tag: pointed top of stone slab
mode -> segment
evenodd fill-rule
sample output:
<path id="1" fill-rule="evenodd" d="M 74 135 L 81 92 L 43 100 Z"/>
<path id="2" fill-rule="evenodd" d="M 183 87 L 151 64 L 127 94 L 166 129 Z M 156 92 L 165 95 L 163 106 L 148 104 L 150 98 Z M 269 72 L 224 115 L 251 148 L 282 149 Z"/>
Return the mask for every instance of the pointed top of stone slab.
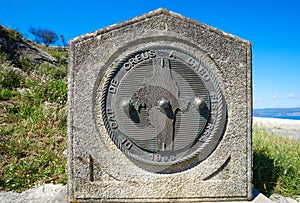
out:
<path id="1" fill-rule="evenodd" d="M 92 32 L 84 35 L 82 35 L 71 40 L 70 39 L 70 43 L 76 43 L 80 41 L 86 40 L 100 35 L 106 33 L 116 30 L 123 27 L 129 27 L 135 24 L 140 23 L 144 21 L 148 21 L 150 18 L 161 18 L 161 24 L 157 27 L 153 26 L 153 29 L 157 28 L 161 30 L 161 29 L 168 30 L 168 23 L 172 23 L 172 19 L 177 19 L 185 22 L 189 24 L 194 27 L 200 27 L 206 31 L 215 33 L 221 36 L 223 36 L 232 40 L 238 41 L 247 45 L 247 46 L 251 46 L 251 42 L 248 41 L 241 38 L 208 25 L 192 19 L 181 15 L 164 8 L 158 8 L 158 9 L 151 11 L 150 12 L 133 18 L 125 21 L 108 26 Z M 164 16 L 169 16 L 170 18 L 167 22 Z M 180 28 L 181 30 L 182 24 L 177 24 L 179 30 Z M 159 22 L 159 20 L 158 19 L 155 21 Z"/>

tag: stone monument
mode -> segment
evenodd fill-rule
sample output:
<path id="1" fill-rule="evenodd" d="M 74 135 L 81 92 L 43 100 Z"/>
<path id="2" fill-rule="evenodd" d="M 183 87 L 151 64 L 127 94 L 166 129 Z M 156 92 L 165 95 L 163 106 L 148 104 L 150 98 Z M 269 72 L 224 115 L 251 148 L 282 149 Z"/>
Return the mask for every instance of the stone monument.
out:
<path id="1" fill-rule="evenodd" d="M 251 148 L 252 104 L 252 79 L 251 46 L 249 42 L 209 26 L 164 9 L 159 9 L 147 14 L 99 30 L 79 37 L 70 41 L 69 61 L 68 102 L 68 196 L 70 201 L 89 202 L 185 202 L 251 200 L 252 196 L 252 152 Z"/>

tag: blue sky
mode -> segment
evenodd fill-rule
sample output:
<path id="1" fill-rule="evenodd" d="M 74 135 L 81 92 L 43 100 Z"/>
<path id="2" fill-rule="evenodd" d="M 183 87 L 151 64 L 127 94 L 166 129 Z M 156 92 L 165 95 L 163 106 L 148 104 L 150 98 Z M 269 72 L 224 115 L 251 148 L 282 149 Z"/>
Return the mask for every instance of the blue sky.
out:
<path id="1" fill-rule="evenodd" d="M 212 26 L 240 37 L 251 41 L 253 46 L 253 68 L 254 108 L 277 108 L 300 107 L 300 1 L 296 0 L 254 0 L 248 1 L 234 0 L 216 0 L 212 1 L 190 0 L 144 0 L 100 1 L 92 0 L 78 1 L 74 0 L 72 1 L 54 0 L 50 1 L 30 0 L 0 0 L 0 24 L 18 30 L 25 36 L 31 38 L 27 31 L 30 26 L 37 28 L 47 28 L 55 31 L 58 35 L 63 34 L 67 40 L 71 39 L 78 36 L 134 17 L 162 7 Z"/>

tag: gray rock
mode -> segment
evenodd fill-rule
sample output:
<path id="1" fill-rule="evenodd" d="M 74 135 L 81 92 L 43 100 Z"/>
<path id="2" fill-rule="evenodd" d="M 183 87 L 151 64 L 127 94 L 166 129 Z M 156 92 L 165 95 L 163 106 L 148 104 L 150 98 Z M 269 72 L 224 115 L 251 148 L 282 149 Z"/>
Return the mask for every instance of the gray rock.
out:
<path id="1" fill-rule="evenodd" d="M 53 65 L 57 65 L 58 63 L 57 59 L 53 57 L 47 53 L 43 51 L 35 46 L 31 45 L 32 44 L 22 42 L 18 42 L 17 44 L 16 42 L 16 47 L 21 53 L 22 57 L 27 58 L 32 62 L 35 63 L 49 62 L 48 63 Z"/>
<path id="2" fill-rule="evenodd" d="M 60 185 L 48 184 L 46 184 L 39 187 L 30 189 L 25 191 L 21 193 L 9 192 L 0 192 L 0 203 L 41 203 L 45 202 L 50 203 L 56 203 L 67 202 L 67 195 L 66 186 Z"/>
<path id="3" fill-rule="evenodd" d="M 9 60 L 10 60 L 17 64 L 19 67 L 21 62 L 24 58 L 28 59 L 32 63 L 38 63 L 47 62 L 50 64 L 54 65 L 58 65 L 58 60 L 53 57 L 47 53 L 38 48 L 22 38 L 22 35 L 16 31 L 15 32 L 14 34 L 18 36 L 13 37 L 9 30 L 0 25 L 0 51 L 2 51 L 6 54 L 8 55 Z"/>
<path id="4" fill-rule="evenodd" d="M 281 195 L 277 194 L 273 194 L 270 196 L 270 200 L 274 201 L 272 202 L 281 203 L 298 203 L 300 202 L 296 200 L 289 197 L 285 197 Z"/>

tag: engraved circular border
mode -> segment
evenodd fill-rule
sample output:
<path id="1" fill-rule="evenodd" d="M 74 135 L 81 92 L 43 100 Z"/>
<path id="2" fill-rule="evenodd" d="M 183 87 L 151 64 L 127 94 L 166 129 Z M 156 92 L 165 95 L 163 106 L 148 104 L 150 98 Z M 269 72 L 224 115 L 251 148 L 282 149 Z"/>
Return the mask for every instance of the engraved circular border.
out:
<path id="1" fill-rule="evenodd" d="M 102 118 L 106 129 L 111 139 L 114 143 L 125 155 L 134 160 L 142 162 L 142 163 L 154 166 L 170 166 L 182 163 L 186 161 L 194 158 L 202 152 L 205 148 L 209 147 L 211 142 L 216 138 L 218 139 L 217 143 L 214 143 L 209 153 L 197 161 L 199 163 L 208 157 L 215 149 L 220 141 L 224 131 L 225 127 L 227 110 L 225 102 L 224 104 L 225 99 L 222 93 L 215 71 L 207 64 L 205 60 L 200 59 L 193 54 L 189 52 L 185 51 L 180 48 L 174 46 L 168 45 L 148 45 L 135 51 L 128 54 L 119 61 L 113 68 L 106 79 L 103 87 L 101 99 L 100 103 L 101 105 Z M 106 107 L 106 101 L 108 89 L 111 81 L 122 67 L 125 61 L 136 54 L 146 50 L 150 50 L 152 49 L 168 49 L 175 50 L 184 54 L 191 57 L 201 64 L 205 69 L 208 73 L 216 90 L 216 94 L 218 99 L 218 105 L 217 112 L 219 112 L 216 118 L 216 124 L 219 123 L 219 128 L 215 128 L 211 131 L 210 135 L 212 135 L 219 131 L 222 132 L 217 136 L 209 136 L 207 140 L 196 150 L 195 150 L 190 154 L 180 159 L 175 161 L 163 162 L 156 162 L 147 160 L 129 152 L 118 140 L 118 139 L 112 131 L 110 126 L 108 122 Z"/>

